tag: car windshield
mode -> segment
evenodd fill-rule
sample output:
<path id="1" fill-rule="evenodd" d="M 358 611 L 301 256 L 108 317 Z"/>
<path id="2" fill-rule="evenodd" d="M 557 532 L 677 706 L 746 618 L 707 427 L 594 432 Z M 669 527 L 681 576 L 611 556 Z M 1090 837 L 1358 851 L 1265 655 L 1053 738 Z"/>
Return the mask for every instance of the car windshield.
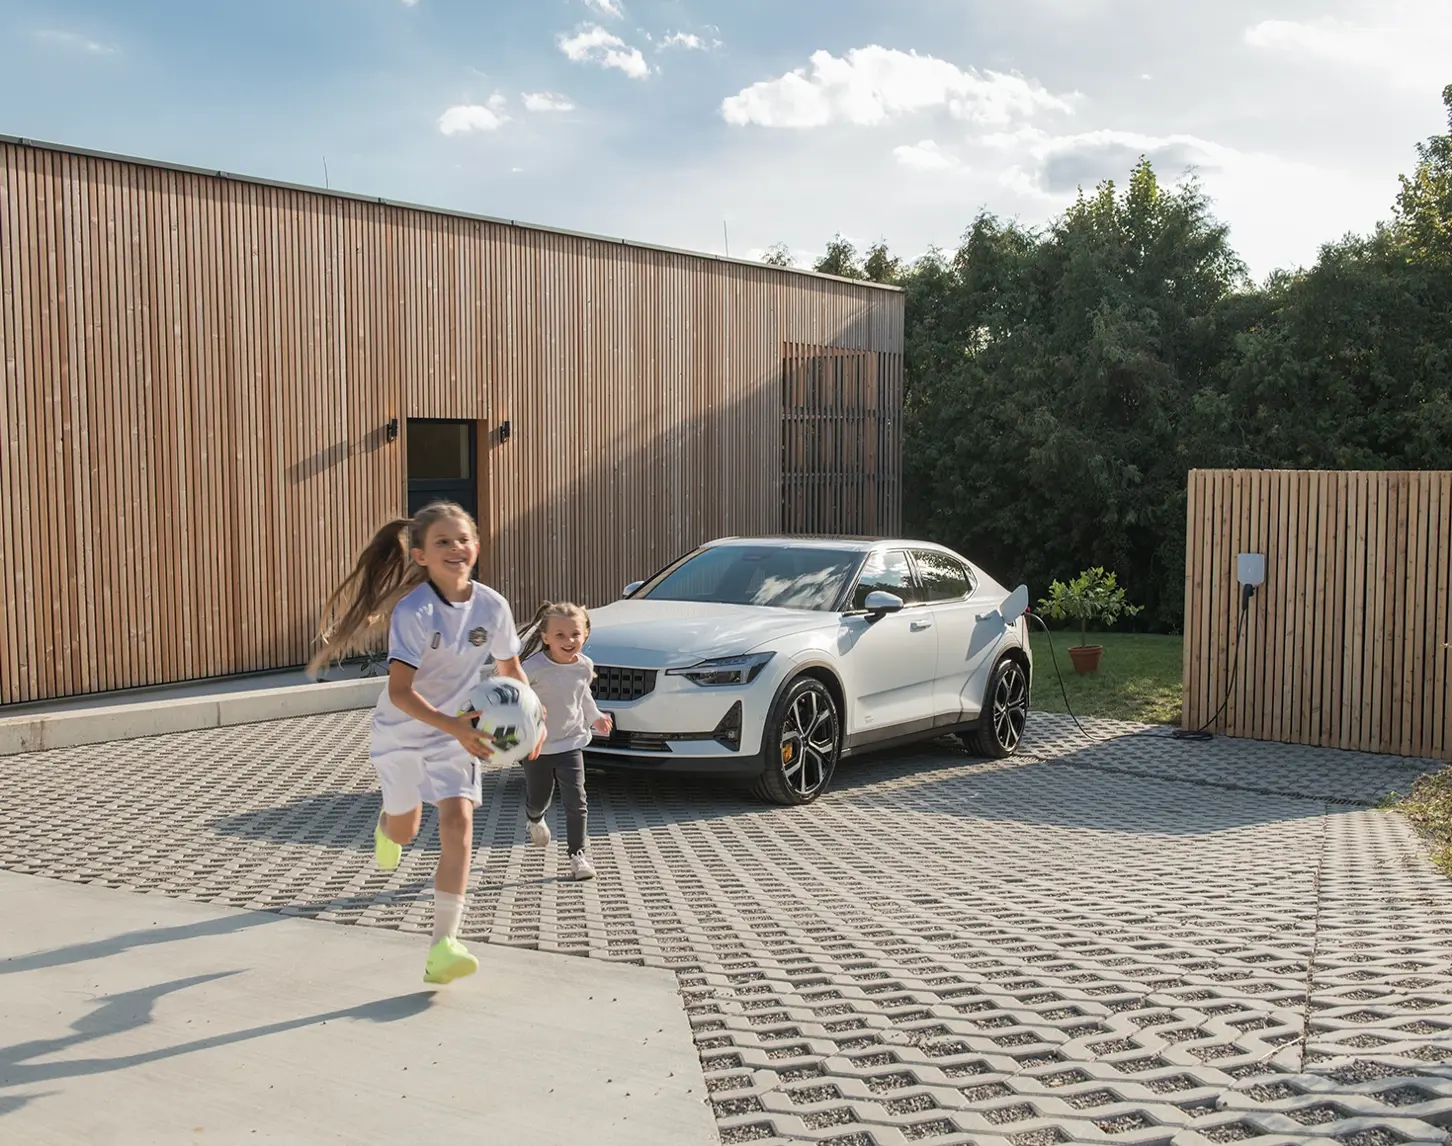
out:
<path id="1" fill-rule="evenodd" d="M 727 544 L 701 549 L 636 593 L 637 599 L 728 604 L 828 611 L 839 598 L 862 558 L 859 552 L 811 546 L 802 547 Z"/>

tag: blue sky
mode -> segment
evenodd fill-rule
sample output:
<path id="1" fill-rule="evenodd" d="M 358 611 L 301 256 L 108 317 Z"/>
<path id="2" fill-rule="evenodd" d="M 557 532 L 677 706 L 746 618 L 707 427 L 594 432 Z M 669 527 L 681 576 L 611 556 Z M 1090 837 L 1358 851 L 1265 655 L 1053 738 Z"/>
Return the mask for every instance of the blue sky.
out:
<path id="1" fill-rule="evenodd" d="M 1142 152 L 1169 178 L 1196 169 L 1256 274 L 1313 260 L 1319 243 L 1386 217 L 1417 140 L 1443 127 L 1439 90 L 1452 79 L 1452 0 L 1158 0 L 530 0 L 252 0 L 247 5 L 166 0 L 0 0 L 0 133 L 305 183 L 335 188 L 700 250 L 722 251 L 726 222 L 733 255 L 753 255 L 781 240 L 807 260 L 838 230 L 862 245 L 881 239 L 910 257 L 934 244 L 950 247 L 981 208 L 1038 225 L 1062 210 L 1079 184 L 1123 175 Z"/>

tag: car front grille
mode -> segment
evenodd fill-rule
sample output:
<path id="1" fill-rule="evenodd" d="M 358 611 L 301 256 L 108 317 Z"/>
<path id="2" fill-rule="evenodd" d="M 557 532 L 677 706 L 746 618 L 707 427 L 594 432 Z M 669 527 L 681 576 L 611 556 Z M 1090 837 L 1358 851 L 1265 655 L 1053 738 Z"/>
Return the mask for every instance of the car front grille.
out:
<path id="1" fill-rule="evenodd" d="M 637 700 L 651 693 L 656 686 L 657 674 L 656 670 L 625 668 L 605 666 L 595 666 L 596 679 L 592 682 L 591 690 L 596 702 L 625 702 Z"/>
<path id="2" fill-rule="evenodd" d="M 714 741 L 734 751 L 740 749 L 743 711 L 742 703 L 738 700 L 731 707 L 711 732 L 654 732 L 625 730 L 615 725 L 608 737 L 594 736 L 590 744 L 590 749 L 603 749 L 631 753 L 669 754 L 673 751 L 669 742 L 701 742 Z"/>

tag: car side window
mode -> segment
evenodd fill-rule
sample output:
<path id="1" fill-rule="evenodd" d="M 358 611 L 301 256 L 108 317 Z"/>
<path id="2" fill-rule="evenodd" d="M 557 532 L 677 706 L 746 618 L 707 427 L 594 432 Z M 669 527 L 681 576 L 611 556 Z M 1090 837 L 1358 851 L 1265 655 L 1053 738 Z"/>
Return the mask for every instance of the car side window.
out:
<path id="1" fill-rule="evenodd" d="M 937 551 L 914 550 L 913 555 L 923 587 L 923 598 L 928 603 L 960 600 L 973 591 L 974 583 L 971 573 L 962 563 L 947 554 Z"/>
<path id="2" fill-rule="evenodd" d="M 898 595 L 906 605 L 921 603 L 921 597 L 910 563 L 905 552 L 900 550 L 874 552 L 870 555 L 864 567 L 853 595 L 851 608 L 857 610 L 865 609 L 867 594 L 880 590 Z"/>

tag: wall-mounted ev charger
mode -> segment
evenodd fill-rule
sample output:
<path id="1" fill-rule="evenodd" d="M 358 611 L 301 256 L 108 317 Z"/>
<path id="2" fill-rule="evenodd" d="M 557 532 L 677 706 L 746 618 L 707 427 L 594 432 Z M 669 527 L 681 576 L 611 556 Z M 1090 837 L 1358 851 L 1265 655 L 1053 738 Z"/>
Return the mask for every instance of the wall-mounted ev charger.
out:
<path id="1" fill-rule="evenodd" d="M 1241 587 L 1241 609 L 1246 608 L 1257 587 L 1264 583 L 1266 574 L 1266 556 L 1261 553 L 1241 553 L 1237 555 L 1236 570 L 1236 578 Z"/>

